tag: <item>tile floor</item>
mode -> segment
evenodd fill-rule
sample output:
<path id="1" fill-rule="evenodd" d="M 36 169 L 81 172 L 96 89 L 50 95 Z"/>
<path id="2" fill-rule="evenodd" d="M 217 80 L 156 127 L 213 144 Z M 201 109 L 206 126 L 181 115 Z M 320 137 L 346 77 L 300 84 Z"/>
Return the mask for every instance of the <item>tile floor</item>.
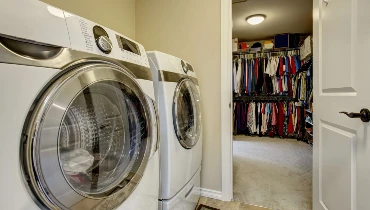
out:
<path id="1" fill-rule="evenodd" d="M 226 202 L 209 198 L 203 197 L 201 197 L 199 201 L 199 204 L 207 205 L 208 206 L 222 210 L 269 210 L 268 208 L 260 207 L 246 204 L 238 202 L 230 201 L 232 202 Z"/>

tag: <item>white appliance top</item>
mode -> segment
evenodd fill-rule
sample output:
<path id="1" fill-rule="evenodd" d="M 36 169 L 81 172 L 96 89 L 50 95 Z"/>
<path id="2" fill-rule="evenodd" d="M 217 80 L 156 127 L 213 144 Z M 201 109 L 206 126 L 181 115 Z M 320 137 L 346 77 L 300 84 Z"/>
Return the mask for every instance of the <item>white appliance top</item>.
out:
<path id="1" fill-rule="evenodd" d="M 142 66 L 149 67 L 149 63 L 144 47 L 140 44 L 123 35 L 116 32 L 110 29 L 95 23 L 91 21 L 76 15 L 66 12 L 64 12 L 69 34 L 72 49 L 85 52 L 92 53 L 137 64 Z M 103 34 L 105 38 L 101 40 L 103 45 L 99 47 L 97 41 Z M 110 47 L 106 45 L 110 45 L 111 51 L 108 53 L 103 52 L 102 48 Z M 110 40 L 110 44 L 108 43 L 106 39 Z"/>
<path id="2" fill-rule="evenodd" d="M 62 47 L 70 47 L 70 43 L 67 28 L 65 22 L 63 10 L 48 5 L 40 1 L 20 0 L 13 0 L 9 1 L 3 1 L 0 10 L 0 34 L 19 38 Z"/>
<path id="3" fill-rule="evenodd" d="M 0 8 L 0 18 L 7 21 L 0 21 L 0 35 L 14 37 L 37 42 L 43 44 L 48 44 L 72 49 L 108 57 L 136 64 L 149 68 L 148 59 L 144 47 L 140 44 L 110 29 L 78 16 L 67 12 L 44 3 L 40 1 L 18 0 L 9 1 Z M 101 41 L 103 48 L 106 47 L 112 48 L 109 53 L 104 53 L 98 46 L 96 40 L 99 36 L 94 32 L 94 25 L 101 29 L 99 32 L 105 31 L 106 36 Z M 106 39 L 110 40 L 109 46 L 107 45 Z"/>
<path id="4" fill-rule="evenodd" d="M 180 58 L 161 52 L 157 51 L 148 51 L 147 54 L 148 56 L 156 67 L 158 71 L 165 71 L 172 72 L 184 75 L 187 75 L 192 77 L 197 78 L 193 66 L 189 63 L 185 61 Z"/>

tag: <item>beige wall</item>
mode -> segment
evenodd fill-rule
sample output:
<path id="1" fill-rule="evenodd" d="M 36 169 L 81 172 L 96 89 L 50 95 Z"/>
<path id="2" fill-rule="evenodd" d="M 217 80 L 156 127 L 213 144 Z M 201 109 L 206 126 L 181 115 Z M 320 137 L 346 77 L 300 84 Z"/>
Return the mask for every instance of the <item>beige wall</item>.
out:
<path id="1" fill-rule="evenodd" d="M 196 71 L 200 85 L 202 100 L 203 140 L 203 151 L 202 174 L 201 183 L 203 188 L 221 191 L 221 167 L 220 108 L 220 72 L 221 68 L 220 61 L 220 44 L 221 40 L 220 33 L 220 0 L 136 0 L 136 40 L 142 44 L 148 50 L 158 50 L 181 58 L 191 63 Z"/>
<path id="2" fill-rule="evenodd" d="M 135 0 L 70 0 L 41 0 L 44 2 L 67 11 L 83 17 L 116 31 L 130 38 L 135 39 Z"/>

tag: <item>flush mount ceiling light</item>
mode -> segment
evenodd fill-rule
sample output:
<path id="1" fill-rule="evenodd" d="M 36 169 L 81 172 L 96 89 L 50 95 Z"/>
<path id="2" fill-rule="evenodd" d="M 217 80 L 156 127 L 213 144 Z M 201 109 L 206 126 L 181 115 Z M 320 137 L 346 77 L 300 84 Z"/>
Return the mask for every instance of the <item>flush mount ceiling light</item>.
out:
<path id="1" fill-rule="evenodd" d="M 246 20 L 249 24 L 254 25 L 255 25 L 259 24 L 265 20 L 266 16 L 261 14 L 255 14 L 257 15 L 253 15 L 246 18 Z"/>

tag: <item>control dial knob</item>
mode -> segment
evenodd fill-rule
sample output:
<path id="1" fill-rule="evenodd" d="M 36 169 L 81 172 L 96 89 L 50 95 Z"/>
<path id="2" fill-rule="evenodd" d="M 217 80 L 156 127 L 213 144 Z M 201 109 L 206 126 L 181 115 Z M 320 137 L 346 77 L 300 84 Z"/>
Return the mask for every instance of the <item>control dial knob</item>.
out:
<path id="1" fill-rule="evenodd" d="M 99 36 L 96 41 L 97 45 L 101 51 L 102 51 L 107 54 L 109 54 L 111 52 L 112 48 L 112 42 L 109 38 L 108 36 L 102 35 L 103 36 Z"/>

